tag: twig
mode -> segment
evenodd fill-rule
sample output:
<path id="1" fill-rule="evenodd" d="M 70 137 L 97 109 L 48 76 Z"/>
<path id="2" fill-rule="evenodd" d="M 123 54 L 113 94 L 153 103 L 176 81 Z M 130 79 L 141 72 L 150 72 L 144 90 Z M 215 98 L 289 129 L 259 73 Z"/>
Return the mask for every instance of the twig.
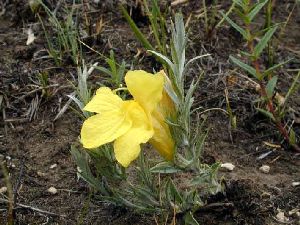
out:
<path id="1" fill-rule="evenodd" d="M 7 137 L 7 125 L 5 121 L 6 119 L 6 114 L 4 104 L 3 105 L 3 110 L 2 107 L 2 103 L 4 98 L 3 95 L 0 95 L 0 109 L 2 109 L 2 115 L 4 123 L 4 132 Z"/>
<path id="2" fill-rule="evenodd" d="M 58 11 L 62 4 L 63 0 L 59 0 L 61 1 L 58 1 L 56 6 L 53 12 L 53 15 L 56 16 L 57 11 Z"/>
<path id="3" fill-rule="evenodd" d="M 66 217 L 66 215 L 64 214 L 59 214 L 47 211 L 31 206 L 19 203 L 15 203 L 15 205 L 23 208 L 32 210 L 40 213 L 49 215 L 53 216 L 62 217 Z M 0 198 L 0 201 L 4 202 L 9 203 L 9 200 L 4 199 Z"/>
<path id="4" fill-rule="evenodd" d="M 234 207 L 234 204 L 229 202 L 230 203 L 214 203 L 208 204 L 200 208 L 199 207 L 199 211 L 206 210 L 212 210 L 214 209 L 223 207 L 230 208 Z"/>
<path id="5" fill-rule="evenodd" d="M 212 111 L 220 111 L 226 114 L 227 116 L 228 114 L 229 113 L 225 110 L 221 108 L 209 108 L 211 109 L 207 109 L 199 113 L 199 115 L 201 115 L 207 112 Z"/>
<path id="6" fill-rule="evenodd" d="M 52 84 L 54 85 L 50 85 L 45 87 L 41 87 L 33 90 L 18 98 L 19 101 L 22 100 L 28 96 L 29 96 L 41 90 L 42 90 L 54 87 L 58 87 L 60 85 L 58 84 Z"/>
<path id="7" fill-rule="evenodd" d="M 24 172 L 25 163 L 24 162 L 24 157 L 22 157 L 21 162 L 21 166 L 17 180 L 13 191 L 14 195 L 14 202 L 16 202 L 16 200 L 19 188 L 22 183 Z M 24 146 L 22 144 L 18 144 L 17 147 L 17 151 L 22 153 L 25 151 L 22 151 L 24 149 L 21 149 L 21 151 L 20 150 L 20 146 Z"/>
<path id="8" fill-rule="evenodd" d="M 174 0 L 176 1 L 171 2 L 171 6 L 174 7 L 178 5 L 187 3 L 189 0 Z"/>

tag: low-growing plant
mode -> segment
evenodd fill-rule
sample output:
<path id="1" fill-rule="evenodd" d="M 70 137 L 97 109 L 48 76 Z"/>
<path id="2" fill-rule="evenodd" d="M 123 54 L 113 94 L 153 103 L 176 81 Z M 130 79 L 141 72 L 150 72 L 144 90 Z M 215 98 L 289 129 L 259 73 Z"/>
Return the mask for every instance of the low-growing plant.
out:
<path id="1" fill-rule="evenodd" d="M 49 55 L 54 59 L 57 66 L 61 65 L 62 61 L 68 57 L 70 57 L 73 63 L 77 65 L 81 62 L 82 58 L 82 51 L 80 42 L 78 40 L 80 39 L 77 27 L 76 26 L 76 22 L 72 19 L 75 13 L 75 9 L 74 4 L 69 12 L 66 8 L 67 18 L 63 20 L 58 19 L 55 13 L 50 10 L 41 0 L 38 0 L 45 11 L 49 17 L 49 21 L 52 26 L 51 36 L 50 33 L 47 29 L 40 15 L 37 12 L 37 15 L 41 23 L 45 36 L 47 42 Z"/>
<path id="2" fill-rule="evenodd" d="M 108 82 L 114 86 L 114 87 L 119 88 L 123 85 L 122 84 L 126 70 L 126 62 L 123 60 L 119 65 L 116 61 L 114 54 L 114 53 L 111 49 L 110 53 L 110 57 L 109 58 L 105 58 L 106 63 L 109 65 L 109 69 L 106 68 L 101 66 L 96 66 L 95 68 L 100 71 L 104 73 L 109 76 Z"/>
<path id="3" fill-rule="evenodd" d="M 163 12 L 161 12 L 159 5 L 157 0 L 150 0 L 151 4 L 148 3 L 148 0 L 143 0 L 143 5 L 150 22 L 151 33 L 153 34 L 155 42 L 155 45 L 150 43 L 150 42 L 146 36 L 142 32 L 138 27 L 134 21 L 130 16 L 127 11 L 123 5 L 120 5 L 120 9 L 136 37 L 147 50 L 157 50 L 165 55 L 167 55 L 168 50 L 167 49 L 167 26 L 165 17 Z"/>
<path id="4" fill-rule="evenodd" d="M 217 11 L 218 0 L 213 0 L 211 1 L 211 5 L 208 8 L 206 1 L 204 0 L 202 0 L 202 5 L 204 12 L 204 23 L 205 27 L 206 37 L 211 38 L 212 35 L 217 25 L 217 23 L 218 9 Z"/>
<path id="5" fill-rule="evenodd" d="M 295 87 L 298 86 L 299 73 L 294 81 L 285 97 L 284 101 L 277 101 L 275 97 L 276 93 L 276 88 L 278 79 L 278 75 L 274 75 L 274 71 L 286 63 L 287 62 L 280 63 L 268 68 L 263 69 L 261 64 L 262 60 L 262 54 L 276 31 L 279 25 L 272 25 L 271 23 L 270 12 L 267 13 L 267 28 L 255 30 L 255 26 L 253 26 L 253 21 L 259 13 L 266 5 L 269 1 L 268 8 L 269 8 L 272 1 L 265 0 L 254 3 L 248 0 L 234 0 L 236 6 L 235 11 L 243 23 L 243 26 L 240 26 L 223 13 L 223 15 L 230 25 L 239 32 L 247 43 L 248 52 L 241 51 L 241 54 L 246 57 L 249 63 L 246 63 L 230 55 L 230 60 L 236 65 L 244 70 L 258 82 L 259 86 L 259 90 L 260 98 L 256 100 L 256 109 L 263 114 L 273 122 L 284 139 L 295 151 L 300 151 L 299 147 L 296 140 L 296 135 L 293 129 L 288 130 L 284 123 L 284 119 L 287 108 L 287 100 L 291 93 L 295 91 Z M 258 38 L 258 43 L 255 42 Z"/>
<path id="6" fill-rule="evenodd" d="M 107 87 L 100 87 L 92 98 L 86 82 L 87 76 L 80 78 L 85 73 L 78 73 L 79 79 L 85 81 L 77 90 L 86 89 L 78 92 L 73 98 L 84 114 L 83 115 L 86 119 L 82 127 L 80 140 L 85 150 L 79 145 L 73 145 L 71 151 L 78 167 L 78 176 L 84 179 L 95 191 L 94 198 L 117 205 L 130 208 L 138 212 L 156 214 L 166 218 L 171 216 L 174 222 L 176 214 L 183 213 L 186 224 L 199 224 L 194 217 L 194 212 L 205 204 L 204 196 L 222 191 L 222 185 L 218 182 L 217 175 L 219 163 L 208 165 L 201 162 L 200 158 L 207 133 L 203 131 L 203 122 L 199 118 L 194 124 L 192 115 L 193 95 L 200 78 L 193 80 L 186 91 L 186 69 L 193 61 L 204 56 L 197 57 L 186 62 L 185 56 L 186 38 L 182 14 L 176 14 L 175 23 L 172 27 L 171 59 L 161 53 L 151 51 L 155 56 L 160 58 L 171 72 L 167 75 L 162 71 L 153 74 L 140 70 L 128 71 L 125 76 L 125 85 L 114 90 Z M 156 149 L 161 158 L 156 156 L 146 149 Z M 89 98 L 88 102 L 81 96 L 81 92 L 86 93 Z M 152 145 L 145 145 L 148 141 Z"/>

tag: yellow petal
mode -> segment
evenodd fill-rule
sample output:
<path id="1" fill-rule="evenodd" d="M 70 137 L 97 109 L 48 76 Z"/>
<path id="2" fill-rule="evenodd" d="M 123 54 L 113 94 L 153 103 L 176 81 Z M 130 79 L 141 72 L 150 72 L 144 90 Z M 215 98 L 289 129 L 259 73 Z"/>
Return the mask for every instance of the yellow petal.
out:
<path id="1" fill-rule="evenodd" d="M 142 70 L 137 70 L 133 71 L 130 71 L 126 73 L 125 80 L 126 84 L 129 91 L 136 101 L 145 109 L 146 113 L 151 113 L 157 105 L 160 100 L 161 100 L 162 96 L 163 87 L 164 83 L 164 79 L 163 74 L 159 73 L 158 73 L 154 75 L 150 73 L 148 73 Z"/>
<path id="2" fill-rule="evenodd" d="M 126 114 L 119 109 L 119 112 L 106 112 L 92 116 L 86 120 L 83 124 L 81 131 L 81 139 L 82 143 L 85 148 L 95 148 L 107 143 L 111 142 L 117 138 L 121 136 L 129 130 L 132 124 L 131 120 L 125 117 Z"/>
<path id="3" fill-rule="evenodd" d="M 97 90 L 96 94 L 91 100 L 84 108 L 84 110 L 91 112 L 101 113 L 108 112 L 114 112 L 119 111 L 122 106 L 123 102 L 123 100 L 117 95 L 112 92 L 110 88 L 104 87 L 102 87 Z"/>
<path id="4" fill-rule="evenodd" d="M 130 163 L 138 157 L 140 153 L 141 149 L 139 143 L 138 145 L 134 145 L 128 142 L 128 139 L 125 137 L 121 137 L 123 138 L 118 138 L 114 143 L 114 149 L 116 160 L 124 167 L 128 167 Z"/>
<path id="5" fill-rule="evenodd" d="M 128 113 L 127 115 L 133 122 L 131 127 L 125 134 L 115 140 L 114 144 L 114 148 L 115 156 L 117 160 L 122 166 L 127 167 L 131 162 L 137 158 L 140 152 L 140 144 L 145 143 L 152 137 L 154 132 L 152 128 L 152 125 L 147 115 L 143 109 L 138 103 L 133 100 L 125 102 L 125 107 Z"/>
<path id="6" fill-rule="evenodd" d="M 149 141 L 152 146 L 166 159 L 170 161 L 172 161 L 174 157 L 174 153 L 175 147 L 174 141 L 171 135 L 169 127 L 161 113 L 157 111 L 154 111 L 152 115 L 152 126 L 153 124 L 154 133 L 153 137 Z"/>

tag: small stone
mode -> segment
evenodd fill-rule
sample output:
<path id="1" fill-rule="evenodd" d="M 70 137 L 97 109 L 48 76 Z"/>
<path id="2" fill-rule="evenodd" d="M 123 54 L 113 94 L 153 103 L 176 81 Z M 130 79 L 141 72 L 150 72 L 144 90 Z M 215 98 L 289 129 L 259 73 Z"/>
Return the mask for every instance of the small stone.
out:
<path id="1" fill-rule="evenodd" d="M 24 131 L 24 127 L 22 126 L 17 126 L 16 128 L 15 126 L 15 131 L 18 132 L 19 132 L 19 133 Z"/>
<path id="2" fill-rule="evenodd" d="M 283 214 L 285 213 L 281 211 L 280 210 L 276 216 L 277 220 L 284 223 L 289 221 L 289 219 Z"/>
<path id="3" fill-rule="evenodd" d="M 50 167 L 50 169 L 53 169 L 57 167 L 57 166 L 56 162 L 54 165 L 53 163 Z"/>
<path id="4" fill-rule="evenodd" d="M 80 167 L 77 167 L 77 171 L 78 173 L 82 173 L 82 169 L 81 171 Z"/>
<path id="5" fill-rule="evenodd" d="M 37 175 L 41 177 L 46 177 L 47 174 L 40 171 L 37 171 Z"/>
<path id="6" fill-rule="evenodd" d="M 289 216 L 295 215 L 295 216 L 299 217 L 300 216 L 300 212 L 299 209 L 292 209 L 294 210 L 290 210 L 288 214 L 289 214 Z"/>
<path id="7" fill-rule="evenodd" d="M 7 187 L 1 187 L 0 190 L 1 195 L 2 194 L 7 192 Z"/>
<path id="8" fill-rule="evenodd" d="M 232 170 L 236 167 L 231 163 L 223 163 L 222 165 L 221 163 L 221 168 L 223 168 L 229 171 L 234 171 Z"/>
<path id="9" fill-rule="evenodd" d="M 275 98 L 276 100 L 280 106 L 284 104 L 285 102 L 285 98 L 277 92 L 275 95 Z"/>
<path id="10" fill-rule="evenodd" d="M 269 173 L 270 169 L 270 166 L 266 165 L 261 166 L 259 169 L 261 172 L 268 174 L 266 173 Z"/>
<path id="11" fill-rule="evenodd" d="M 57 189 L 54 187 L 50 187 L 47 191 L 52 194 L 56 194 L 57 193 Z"/>
<path id="12" fill-rule="evenodd" d="M 295 187 L 299 186 L 300 184 L 300 182 L 292 182 L 292 186 Z"/>

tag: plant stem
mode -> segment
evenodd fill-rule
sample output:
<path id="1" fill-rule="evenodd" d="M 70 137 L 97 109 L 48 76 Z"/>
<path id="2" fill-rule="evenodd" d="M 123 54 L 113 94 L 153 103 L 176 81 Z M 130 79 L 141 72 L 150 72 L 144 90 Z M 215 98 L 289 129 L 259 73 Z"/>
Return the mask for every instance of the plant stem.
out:
<path id="1" fill-rule="evenodd" d="M 260 93 L 263 98 L 267 99 L 267 109 L 273 116 L 275 120 L 274 122 L 277 128 L 283 137 L 295 151 L 300 152 L 300 148 L 298 145 L 291 143 L 288 132 L 282 122 L 279 116 L 277 114 L 272 100 L 273 99 L 268 97 L 265 85 L 263 81 L 263 79 L 259 79 Z M 253 59 L 255 60 L 251 60 L 252 64 L 256 71 L 257 77 L 262 77 L 261 74 L 260 67 L 258 59 Z M 253 54 L 254 50 L 253 42 L 253 38 L 249 38 L 251 39 L 247 41 L 247 45 L 249 49 L 251 54 Z M 250 32 L 250 29 L 248 25 L 247 25 L 246 29 Z"/>

